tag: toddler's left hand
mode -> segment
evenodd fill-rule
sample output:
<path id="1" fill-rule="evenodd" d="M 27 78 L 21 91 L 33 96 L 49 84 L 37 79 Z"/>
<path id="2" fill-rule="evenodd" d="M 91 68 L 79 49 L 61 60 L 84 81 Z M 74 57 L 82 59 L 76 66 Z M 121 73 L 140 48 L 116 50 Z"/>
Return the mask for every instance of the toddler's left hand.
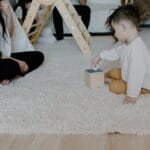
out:
<path id="1" fill-rule="evenodd" d="M 92 68 L 96 67 L 96 66 L 99 62 L 101 59 L 99 55 L 95 56 L 91 61 L 91 66 Z"/>

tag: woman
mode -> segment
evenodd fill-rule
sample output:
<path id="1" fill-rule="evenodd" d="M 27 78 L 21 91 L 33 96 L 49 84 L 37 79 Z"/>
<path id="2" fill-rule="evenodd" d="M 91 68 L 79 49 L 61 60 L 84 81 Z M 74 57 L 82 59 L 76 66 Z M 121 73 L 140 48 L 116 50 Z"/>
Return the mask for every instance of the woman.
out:
<path id="1" fill-rule="evenodd" d="M 33 70 L 39 66 L 40 65 L 41 65 L 44 59 L 44 55 L 40 52 L 36 51 L 25 52 L 11 53 L 11 38 L 13 34 L 14 27 L 13 18 L 10 6 L 8 1 L 6 0 L 1 0 L 0 3 L 0 50 L 1 54 L 0 63 L 0 83 L 3 84 L 9 84 L 11 80 L 18 76 L 22 76 Z"/>

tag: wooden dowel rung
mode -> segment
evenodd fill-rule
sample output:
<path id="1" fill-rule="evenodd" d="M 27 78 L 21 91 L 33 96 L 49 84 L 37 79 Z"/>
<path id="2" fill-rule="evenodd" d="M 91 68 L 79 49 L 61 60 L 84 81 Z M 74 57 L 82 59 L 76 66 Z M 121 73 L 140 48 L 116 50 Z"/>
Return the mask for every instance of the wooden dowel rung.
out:
<path id="1" fill-rule="evenodd" d="M 30 28 L 35 27 L 42 25 L 41 21 L 40 23 L 36 23 L 31 26 L 32 27 Z"/>
<path id="2" fill-rule="evenodd" d="M 29 32 L 28 37 L 32 37 L 31 36 L 36 34 L 40 32 L 39 31 L 35 31 L 30 33 Z"/>
<path id="3" fill-rule="evenodd" d="M 31 43 L 34 43 L 35 41 L 35 39 L 30 39 Z"/>

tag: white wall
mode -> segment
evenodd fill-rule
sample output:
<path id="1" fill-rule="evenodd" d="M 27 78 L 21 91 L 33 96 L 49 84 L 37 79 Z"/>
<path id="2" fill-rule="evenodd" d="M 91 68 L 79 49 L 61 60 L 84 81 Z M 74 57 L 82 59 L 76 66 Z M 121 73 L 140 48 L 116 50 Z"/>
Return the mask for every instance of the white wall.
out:
<path id="1" fill-rule="evenodd" d="M 110 14 L 111 10 L 116 8 L 117 7 L 121 4 L 121 0 L 88 0 L 88 4 L 91 9 L 91 18 L 89 28 L 88 28 L 90 32 L 106 32 L 109 30 L 107 29 L 106 29 L 105 25 L 106 19 Z"/>
<path id="2" fill-rule="evenodd" d="M 115 4 L 120 4 L 121 2 L 121 0 L 88 0 L 88 3 L 93 3 L 106 4 L 110 4 L 108 3 Z"/>

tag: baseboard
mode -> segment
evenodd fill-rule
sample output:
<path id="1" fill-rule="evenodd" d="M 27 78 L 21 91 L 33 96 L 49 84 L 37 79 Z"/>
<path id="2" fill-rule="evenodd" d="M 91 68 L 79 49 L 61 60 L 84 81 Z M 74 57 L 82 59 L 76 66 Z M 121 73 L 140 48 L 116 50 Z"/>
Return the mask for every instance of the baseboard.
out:
<path id="1" fill-rule="evenodd" d="M 110 32 L 97 32 L 95 33 L 91 32 L 89 33 L 93 36 L 109 36 L 113 34 Z M 68 33 L 64 33 L 63 36 L 65 37 L 69 37 L 73 35 L 69 33 Z M 55 33 L 54 36 L 56 35 Z"/>
<path id="2" fill-rule="evenodd" d="M 108 36 L 112 35 L 112 32 L 91 32 L 89 33 L 93 36 Z M 149 28 L 150 26 L 150 24 L 142 24 L 141 23 L 140 28 Z M 69 37 L 73 35 L 70 33 L 64 33 L 63 36 L 65 37 Z M 54 33 L 53 35 L 55 36 L 57 34 Z"/>
<path id="3" fill-rule="evenodd" d="M 140 27 L 143 28 L 150 28 L 150 24 L 141 24 Z"/>

